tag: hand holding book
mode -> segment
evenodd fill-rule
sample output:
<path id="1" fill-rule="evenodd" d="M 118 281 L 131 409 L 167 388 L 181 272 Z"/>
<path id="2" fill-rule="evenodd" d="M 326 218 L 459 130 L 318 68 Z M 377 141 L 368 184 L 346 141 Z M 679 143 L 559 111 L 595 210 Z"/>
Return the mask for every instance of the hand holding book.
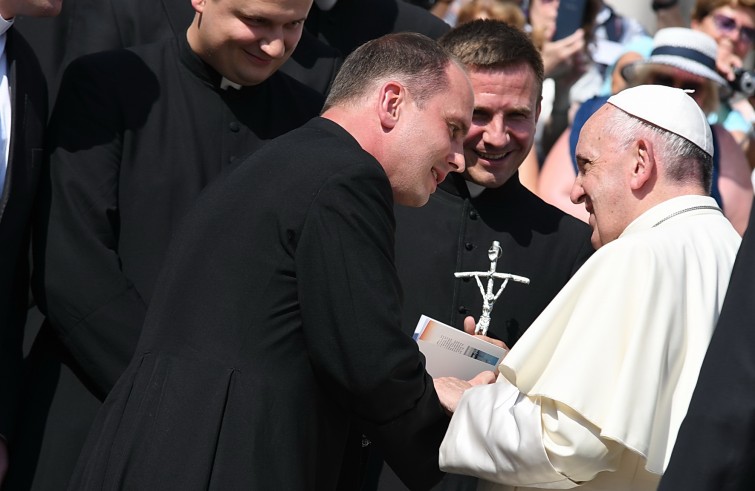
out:
<path id="1" fill-rule="evenodd" d="M 423 315 L 419 321 L 413 337 L 417 341 L 420 351 L 424 354 L 426 363 L 425 368 L 432 377 L 453 377 L 463 380 L 470 380 L 482 371 L 494 371 L 507 352 L 500 340 L 493 344 L 482 339 L 486 336 L 472 335 Z M 469 321 L 464 321 L 467 327 Z"/>

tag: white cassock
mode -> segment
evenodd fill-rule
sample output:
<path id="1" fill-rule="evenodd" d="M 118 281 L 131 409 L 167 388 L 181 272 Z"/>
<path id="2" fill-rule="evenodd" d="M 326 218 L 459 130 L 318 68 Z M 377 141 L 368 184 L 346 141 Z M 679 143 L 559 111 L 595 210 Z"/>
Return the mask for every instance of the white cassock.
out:
<path id="1" fill-rule="evenodd" d="M 440 449 L 440 466 L 444 471 L 477 476 L 487 481 L 479 489 L 511 490 L 520 488 L 560 489 L 578 486 L 585 490 L 655 490 L 669 459 L 679 426 L 685 415 L 707 346 L 719 315 L 741 239 L 710 197 L 682 196 L 660 203 L 633 221 L 618 239 L 599 249 L 570 280 L 514 346 L 501 364 L 498 383 L 468 389 L 462 398 Z"/>

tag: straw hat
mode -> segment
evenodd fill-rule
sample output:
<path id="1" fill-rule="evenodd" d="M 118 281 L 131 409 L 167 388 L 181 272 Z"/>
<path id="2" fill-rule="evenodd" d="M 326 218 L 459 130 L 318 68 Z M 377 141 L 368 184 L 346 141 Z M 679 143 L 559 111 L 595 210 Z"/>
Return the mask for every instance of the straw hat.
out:
<path id="1" fill-rule="evenodd" d="M 716 72 L 716 62 L 717 44 L 713 38 L 704 33 L 686 28 L 674 27 L 659 30 L 653 38 L 653 49 L 648 59 L 626 65 L 622 70 L 621 74 L 628 82 L 632 83 L 642 69 L 659 65 L 674 67 L 710 80 L 722 87 L 727 85 L 725 79 Z"/>

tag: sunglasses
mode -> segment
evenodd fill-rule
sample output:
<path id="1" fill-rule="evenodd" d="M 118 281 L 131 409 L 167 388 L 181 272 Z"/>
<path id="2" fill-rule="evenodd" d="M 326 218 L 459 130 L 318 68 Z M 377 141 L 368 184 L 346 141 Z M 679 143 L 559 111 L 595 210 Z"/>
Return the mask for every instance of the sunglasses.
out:
<path id="1" fill-rule="evenodd" d="M 697 81 L 678 79 L 671 76 L 659 74 L 651 77 L 647 83 L 655 85 L 661 85 L 694 91 L 696 93 L 704 90 L 704 84 Z"/>
<path id="2" fill-rule="evenodd" d="M 739 33 L 740 39 L 750 44 L 752 44 L 755 39 L 755 27 L 739 26 L 734 18 L 732 18 L 723 14 L 713 14 L 713 22 L 717 29 L 723 33 L 730 34 L 739 29 Z"/>

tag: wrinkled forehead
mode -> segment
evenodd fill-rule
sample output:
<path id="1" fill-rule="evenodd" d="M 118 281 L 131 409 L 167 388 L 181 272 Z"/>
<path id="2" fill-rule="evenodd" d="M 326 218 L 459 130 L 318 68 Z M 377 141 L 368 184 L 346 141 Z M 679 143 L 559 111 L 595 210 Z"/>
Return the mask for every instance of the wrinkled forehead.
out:
<path id="1" fill-rule="evenodd" d="M 581 142 L 584 146 L 593 144 L 604 136 L 606 125 L 610 117 L 614 115 L 616 111 L 622 111 L 611 104 L 605 103 L 586 120 L 580 131 L 577 147 L 579 148 Z"/>

